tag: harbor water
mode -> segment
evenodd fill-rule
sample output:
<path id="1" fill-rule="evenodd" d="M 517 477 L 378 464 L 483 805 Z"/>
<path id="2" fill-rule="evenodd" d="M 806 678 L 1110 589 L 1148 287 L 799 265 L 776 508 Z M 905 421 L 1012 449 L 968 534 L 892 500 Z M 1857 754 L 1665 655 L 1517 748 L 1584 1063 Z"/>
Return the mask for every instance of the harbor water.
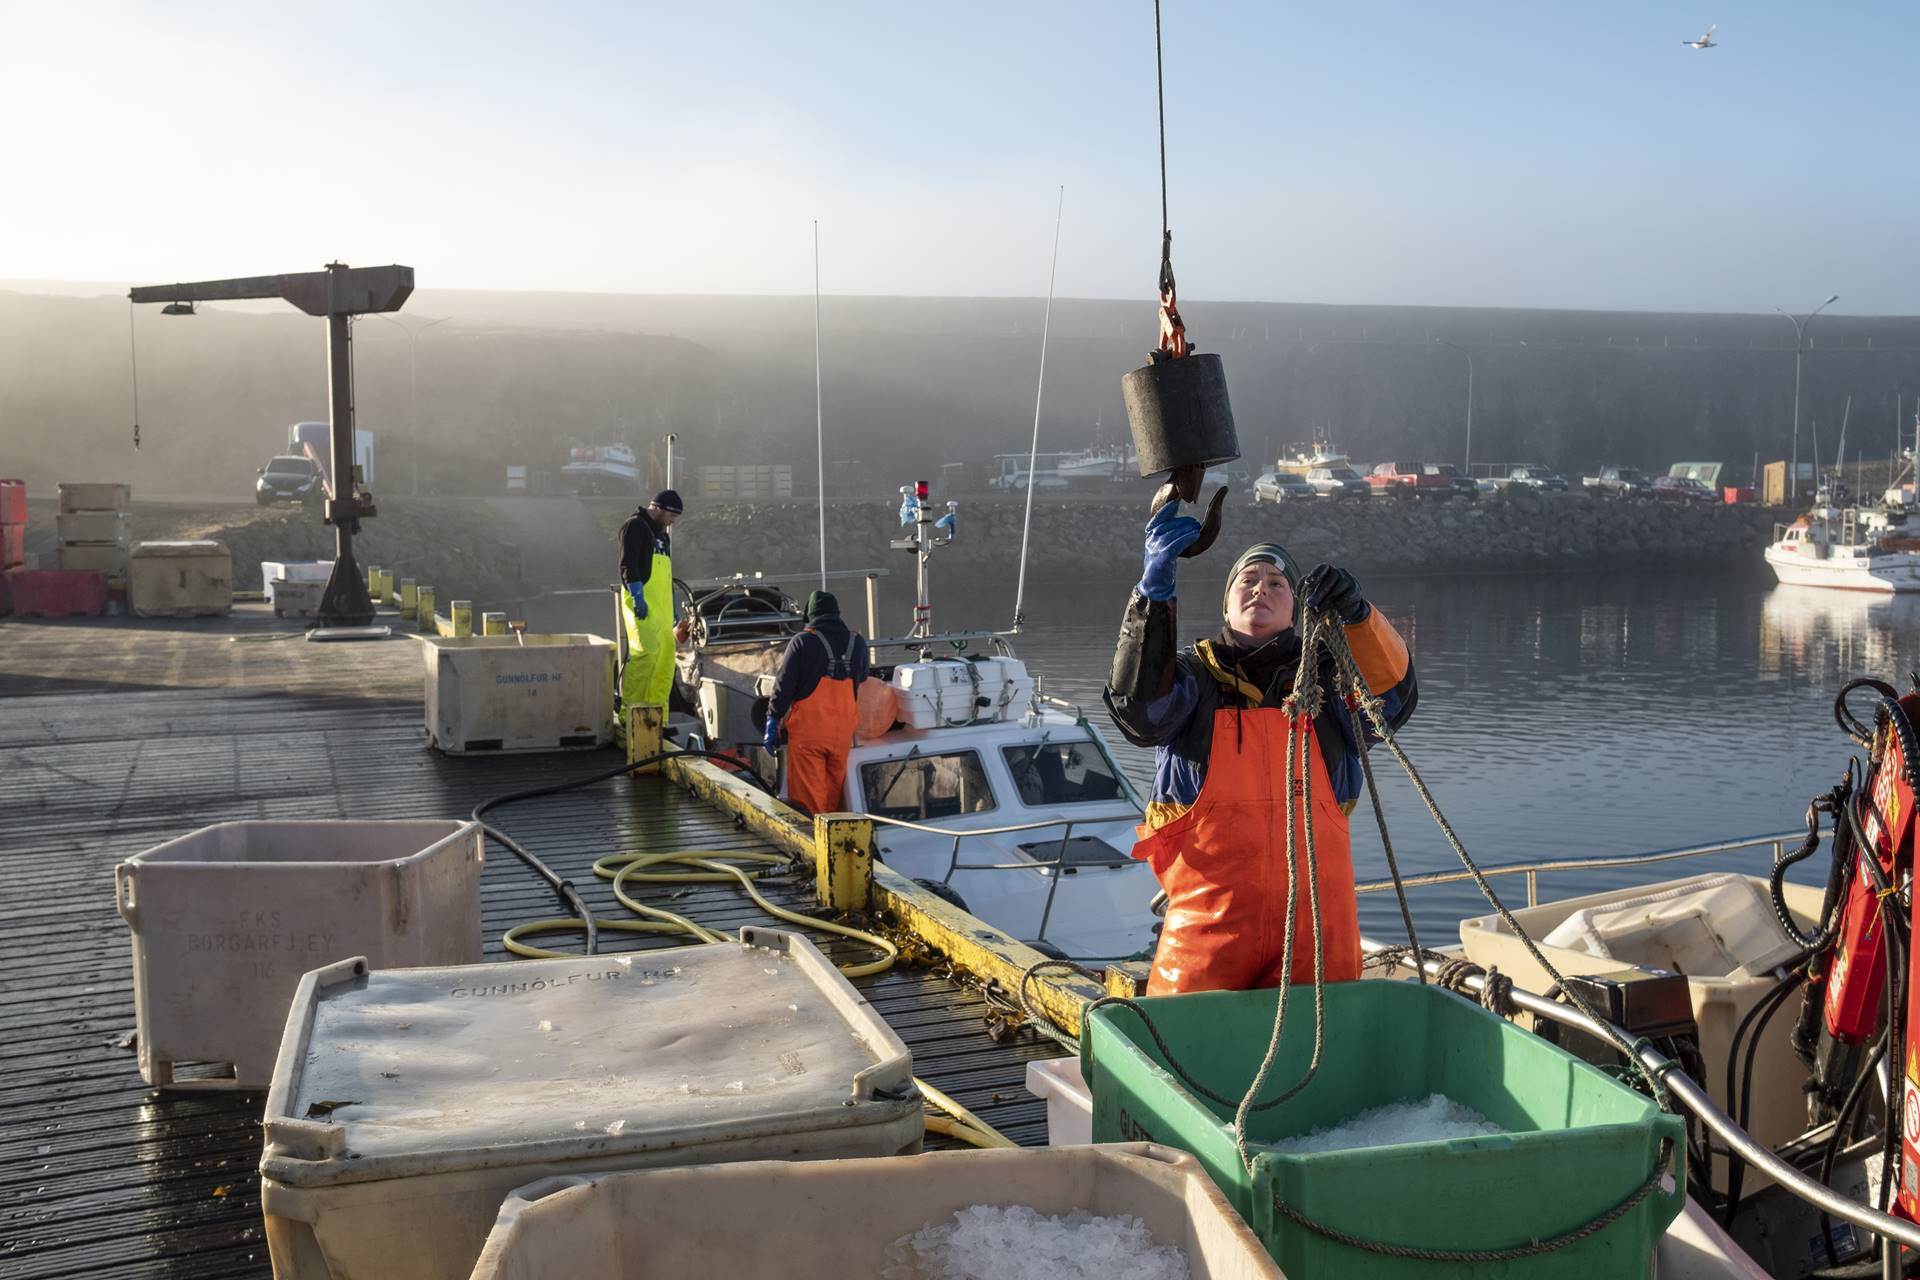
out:
<path id="1" fill-rule="evenodd" d="M 1419 705 L 1400 740 L 1470 851 L 1483 863 L 1642 852 L 1799 828 L 1808 799 L 1836 783 L 1852 750 L 1832 718 L 1833 695 L 1851 675 L 1873 675 L 1905 688 L 1909 668 L 1920 667 L 1920 599 L 1778 586 L 1761 565 L 1710 572 L 1364 577 L 1363 588 L 1406 635 L 1419 673 Z M 1028 587 L 1026 632 L 1014 645 L 1047 692 L 1078 702 L 1107 734 L 1125 770 L 1144 788 L 1152 777 L 1152 752 L 1125 744 L 1105 716 L 1100 698 L 1129 581 L 1095 585 Z M 1383 752 L 1374 759 L 1395 849 L 1406 872 L 1457 867 L 1458 862 L 1403 774 Z M 1638 868 L 1556 873 L 1541 879 L 1541 896 L 1563 897 L 1696 872 L 1764 869 L 1763 851 Z M 943 628 L 1004 627 L 1012 612 L 1013 584 L 941 585 L 936 576 L 935 623 Z M 1414 897 L 1417 922 L 1450 941 L 1458 919 L 1487 911 L 1477 889 L 1466 883 L 1421 889 Z M 1182 632 L 1189 641 L 1209 634 L 1220 625 L 1215 584 L 1225 565 L 1183 564 Z M 611 612 L 604 596 L 589 594 L 515 605 L 542 628 L 605 630 Z M 1353 817 L 1356 874 L 1367 881 L 1387 875 L 1377 833 L 1363 804 Z M 880 582 L 880 631 L 899 635 L 910 616 L 910 580 L 896 576 Z M 1362 927 L 1383 937 L 1399 930 L 1391 893 L 1361 899 Z M 1518 877 L 1497 882 L 1511 905 L 1524 905 L 1525 883 Z M 840 591 L 849 616 L 864 613 L 858 585 Z"/>

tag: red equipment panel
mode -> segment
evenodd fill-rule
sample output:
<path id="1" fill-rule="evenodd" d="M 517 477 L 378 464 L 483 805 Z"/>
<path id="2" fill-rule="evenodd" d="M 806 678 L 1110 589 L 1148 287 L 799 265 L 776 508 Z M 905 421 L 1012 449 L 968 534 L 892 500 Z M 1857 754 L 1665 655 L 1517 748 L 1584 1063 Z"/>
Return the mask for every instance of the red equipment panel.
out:
<path id="1" fill-rule="evenodd" d="M 95 571 L 61 570 L 12 570 L 5 574 L 15 614 L 54 617 L 77 616 L 96 616 L 104 612 L 106 601 L 106 574 Z"/>

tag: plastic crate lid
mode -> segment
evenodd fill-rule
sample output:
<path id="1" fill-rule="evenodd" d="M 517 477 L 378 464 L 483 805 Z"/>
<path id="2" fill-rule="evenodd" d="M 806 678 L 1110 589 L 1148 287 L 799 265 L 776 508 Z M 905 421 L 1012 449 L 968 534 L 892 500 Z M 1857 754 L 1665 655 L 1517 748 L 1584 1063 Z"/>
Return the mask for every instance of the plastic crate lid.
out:
<path id="1" fill-rule="evenodd" d="M 499 962 L 473 966 L 368 971 L 364 961 L 348 960 L 306 974 L 295 996 L 266 1108 L 263 1175 L 293 1186 L 320 1186 L 430 1173 L 592 1158 L 893 1122 L 920 1108 L 907 1047 L 808 940 L 782 931 L 748 928 L 739 942 L 561 960 Z"/>
<path id="2" fill-rule="evenodd" d="M 188 540 L 184 541 L 145 541 L 134 544 L 132 555 L 137 558 L 164 557 L 188 557 L 229 556 L 229 547 L 223 542 L 212 540 Z"/>

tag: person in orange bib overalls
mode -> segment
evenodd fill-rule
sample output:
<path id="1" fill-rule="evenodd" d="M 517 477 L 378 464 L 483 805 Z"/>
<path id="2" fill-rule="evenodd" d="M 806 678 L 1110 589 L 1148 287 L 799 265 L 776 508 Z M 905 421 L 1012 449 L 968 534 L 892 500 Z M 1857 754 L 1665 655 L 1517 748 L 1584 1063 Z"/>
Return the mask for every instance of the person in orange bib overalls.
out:
<path id="1" fill-rule="evenodd" d="M 1406 644 L 1383 615 L 1366 601 L 1351 573 L 1324 563 L 1302 579 L 1291 555 L 1276 543 L 1252 545 L 1233 563 L 1223 603 L 1224 625 L 1215 637 L 1178 650 L 1174 568 L 1179 552 L 1196 539 L 1201 526 L 1169 502 L 1148 521 L 1144 575 L 1127 608 L 1104 701 L 1127 739 L 1157 751 L 1153 795 L 1133 853 L 1151 864 L 1169 902 L 1148 985 L 1149 994 L 1258 988 L 1313 981 L 1312 905 L 1304 883 L 1296 895 L 1294 948 L 1290 972 L 1282 954 L 1288 881 L 1306 874 L 1306 819 L 1296 811 L 1293 866 L 1286 862 L 1287 737 L 1293 735 L 1296 798 L 1304 792 L 1302 770 L 1310 771 L 1325 978 L 1331 982 L 1358 979 L 1362 958 L 1347 820 L 1363 785 L 1357 734 L 1368 731 L 1357 710 L 1335 695 L 1331 660 L 1322 655 L 1316 676 L 1325 692 L 1321 712 L 1304 724 L 1281 706 L 1292 690 L 1301 651 L 1296 628 L 1303 605 L 1336 613 L 1368 687 L 1382 699 L 1389 723 L 1398 728 L 1414 711 L 1418 689 Z"/>
<path id="2" fill-rule="evenodd" d="M 781 658 L 768 710 L 763 742 L 768 751 L 776 751 L 783 732 L 786 742 L 786 777 L 788 802 L 810 813 L 833 812 L 842 809 L 847 761 L 858 719 L 857 692 L 869 669 L 868 643 L 844 623 L 834 594 L 815 590 L 805 605 L 806 628 L 790 641 Z"/>

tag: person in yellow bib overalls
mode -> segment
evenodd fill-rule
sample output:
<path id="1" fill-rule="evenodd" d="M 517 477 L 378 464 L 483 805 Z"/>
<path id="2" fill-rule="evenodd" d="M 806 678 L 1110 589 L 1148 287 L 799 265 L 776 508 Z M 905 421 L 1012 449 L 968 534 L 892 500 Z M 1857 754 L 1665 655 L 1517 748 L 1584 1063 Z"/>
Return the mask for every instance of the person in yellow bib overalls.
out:
<path id="1" fill-rule="evenodd" d="M 630 652 L 620 682 L 621 705 L 666 707 L 673 683 L 676 643 L 685 640 L 687 623 L 674 624 L 670 529 L 685 509 L 675 489 L 660 490 L 646 507 L 636 511 L 620 528 L 621 552 L 622 613 Z"/>

